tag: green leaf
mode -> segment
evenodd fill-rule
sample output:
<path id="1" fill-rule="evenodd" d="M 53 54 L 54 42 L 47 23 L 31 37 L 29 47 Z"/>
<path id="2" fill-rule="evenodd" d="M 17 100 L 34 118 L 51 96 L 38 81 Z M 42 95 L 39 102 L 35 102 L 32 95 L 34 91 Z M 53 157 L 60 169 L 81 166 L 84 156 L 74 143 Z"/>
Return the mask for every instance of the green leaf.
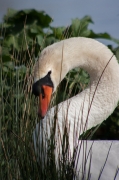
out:
<path id="1" fill-rule="evenodd" d="M 36 36 L 37 41 L 40 46 L 44 47 L 44 40 L 43 36 L 39 35 Z"/>
<path id="2" fill-rule="evenodd" d="M 106 33 L 96 33 L 91 30 L 90 33 L 91 31 L 90 36 L 90 38 L 99 38 L 103 39 L 110 40 L 118 44 L 119 44 L 119 40 L 112 37 L 112 36 L 105 32 Z"/>
<path id="3" fill-rule="evenodd" d="M 7 23 L 8 18 L 13 18 L 16 14 L 18 11 L 14 9 L 10 8 L 9 8 L 6 15 L 4 17 L 4 21 L 6 21 Z"/>
<path id="4" fill-rule="evenodd" d="M 26 66 L 22 65 L 18 67 L 15 67 L 16 71 L 17 71 L 22 74 L 25 73 L 26 73 L 27 69 Z"/>
<path id="5" fill-rule="evenodd" d="M 2 55 L 6 55 L 9 56 L 9 54 L 10 48 L 6 46 L 7 47 L 3 46 L 1 48 L 1 53 Z"/>
<path id="6" fill-rule="evenodd" d="M 59 27 L 57 28 L 51 27 L 52 32 L 53 30 L 53 36 L 54 34 L 55 38 L 60 39 L 60 40 L 64 38 L 64 35 L 65 27 Z"/>
<path id="7" fill-rule="evenodd" d="M 12 46 L 14 47 L 12 48 L 16 48 L 14 49 L 19 50 L 18 39 L 19 38 L 11 34 L 5 38 L 5 40 L 4 44 L 9 47 Z"/>
<path id="8" fill-rule="evenodd" d="M 93 23 L 93 22 L 90 16 L 85 16 L 84 18 L 80 19 L 77 18 L 72 20 L 71 31 L 72 31 L 72 35 L 75 36 L 83 36 L 88 37 L 90 34 L 90 30 L 88 30 L 88 27 L 89 23 Z"/>
<path id="9" fill-rule="evenodd" d="M 7 20 L 7 23 L 13 24 L 15 25 L 22 24 L 22 27 L 25 23 L 25 25 L 27 24 L 31 25 L 30 24 L 36 23 L 40 25 L 38 26 L 46 27 L 50 25 L 48 24 L 50 24 L 52 20 L 50 16 L 48 15 L 43 11 L 37 11 L 34 9 L 29 9 L 18 11 L 16 12 L 15 10 L 11 9 L 10 8 L 7 14 L 4 18 L 4 20 Z"/>
<path id="10" fill-rule="evenodd" d="M 46 46 L 47 46 L 59 41 L 59 40 L 54 37 L 55 36 L 50 35 L 50 37 L 49 35 L 45 41 Z"/>
<path id="11" fill-rule="evenodd" d="M 4 65 L 5 66 L 12 70 L 13 70 L 15 66 L 14 63 L 15 62 L 10 61 L 9 62 L 5 62 Z"/>
<path id="12" fill-rule="evenodd" d="M 8 72 L 8 68 L 4 66 L 3 66 L 2 70 L 5 72 Z"/>
<path id="13" fill-rule="evenodd" d="M 2 61 L 5 62 L 11 61 L 11 57 L 12 56 L 3 54 L 2 57 Z"/>

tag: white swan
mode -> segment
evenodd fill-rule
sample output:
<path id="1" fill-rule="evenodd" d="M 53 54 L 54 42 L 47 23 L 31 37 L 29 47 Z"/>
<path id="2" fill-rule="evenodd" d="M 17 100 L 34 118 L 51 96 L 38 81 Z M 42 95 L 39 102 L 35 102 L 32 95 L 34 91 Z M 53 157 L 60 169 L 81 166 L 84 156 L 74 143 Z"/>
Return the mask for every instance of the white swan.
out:
<path id="1" fill-rule="evenodd" d="M 40 100 L 39 114 L 43 117 L 46 117 L 38 123 L 34 132 L 34 143 L 36 151 L 38 157 L 41 157 L 41 153 L 40 149 L 41 145 L 41 139 L 43 138 L 45 145 L 46 149 L 44 150 L 45 154 L 47 150 L 47 139 L 49 139 L 51 134 L 51 130 L 54 124 L 54 116 L 57 110 L 56 122 L 56 126 L 55 137 L 56 142 L 55 153 L 57 159 L 61 153 L 62 141 L 63 136 L 65 127 L 67 127 L 69 138 L 69 146 L 68 148 L 69 156 L 72 157 L 74 150 L 77 146 L 82 148 L 81 141 L 78 140 L 80 134 L 85 131 L 103 122 L 113 111 L 117 105 L 119 98 L 119 66 L 115 56 L 112 53 L 106 46 L 93 39 L 80 37 L 76 38 L 72 38 L 55 43 L 53 45 L 49 46 L 43 50 L 39 59 L 36 63 L 34 69 L 34 76 L 33 93 L 38 96 L 39 96 Z M 56 107 L 52 108 L 47 112 L 52 92 L 54 92 L 60 82 L 71 69 L 76 67 L 79 67 L 87 71 L 90 77 L 90 82 L 88 86 L 84 91 L 70 99 L 61 103 Z M 95 180 L 100 173 L 101 167 L 103 166 L 106 156 L 105 152 L 107 152 L 111 143 L 110 141 L 103 142 L 101 141 L 97 141 L 93 143 L 92 141 L 83 141 L 83 143 L 88 146 L 85 149 L 87 153 L 90 148 L 92 143 L 92 162 L 90 172 L 91 180 Z M 100 179 L 103 180 L 112 179 L 116 170 L 116 167 L 119 167 L 119 145 L 118 141 L 112 143 L 112 147 L 110 151 L 110 158 L 105 167 L 106 170 L 103 172 Z M 85 173 L 85 179 L 88 175 L 88 169 L 86 168 L 82 173 L 81 168 L 83 155 L 81 149 L 79 159 L 78 159 L 78 152 L 76 158 L 77 159 L 79 160 L 75 162 L 75 168 L 78 180 Z M 117 177 L 119 180 L 119 173 L 117 173 Z M 87 161 L 87 168 L 89 164 L 89 161 Z M 39 150 L 37 147 L 39 144 Z M 104 152 L 101 151 L 104 149 Z"/>

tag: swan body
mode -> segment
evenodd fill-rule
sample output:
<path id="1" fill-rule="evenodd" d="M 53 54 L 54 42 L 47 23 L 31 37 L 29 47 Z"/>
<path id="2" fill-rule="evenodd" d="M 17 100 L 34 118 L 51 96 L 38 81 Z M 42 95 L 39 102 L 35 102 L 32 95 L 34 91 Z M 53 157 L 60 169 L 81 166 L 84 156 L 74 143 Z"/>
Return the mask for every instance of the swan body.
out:
<path id="1" fill-rule="evenodd" d="M 114 110 L 117 105 L 119 98 L 119 66 L 115 56 L 112 53 L 106 46 L 93 39 L 79 37 L 77 38 L 72 38 L 55 43 L 53 45 L 49 46 L 43 50 L 39 59 L 36 63 L 34 69 L 34 84 L 37 84 L 38 88 L 43 83 L 43 78 L 50 72 L 49 77 L 53 85 L 53 92 L 55 91 L 58 85 L 65 76 L 67 72 L 74 68 L 78 67 L 83 69 L 88 72 L 90 78 L 90 82 L 87 88 L 79 94 L 61 103 L 56 107 L 51 108 L 47 113 L 43 120 L 37 124 L 33 134 L 34 139 L 34 143 L 37 154 L 40 158 L 41 153 L 37 148 L 36 144 L 39 144 L 40 147 L 42 138 L 45 140 L 50 138 L 52 130 L 51 130 L 54 125 L 54 117 L 57 111 L 56 120 L 56 127 L 55 136 L 56 143 L 55 154 L 57 159 L 59 154 L 61 154 L 62 141 L 63 135 L 65 131 L 66 126 L 69 138 L 69 154 L 72 158 L 74 150 L 78 145 L 80 141 L 78 139 L 81 134 L 85 131 L 103 122 Z M 96 151 L 99 152 L 99 158 L 102 154 L 101 149 L 99 150 L 98 146 L 103 146 L 104 150 L 108 148 L 111 142 L 103 143 L 98 141 L 92 150 L 94 153 L 94 160 L 92 166 L 93 171 L 95 168 Z M 119 160 L 119 153 L 116 151 L 119 147 L 119 143 L 116 141 L 116 145 L 112 145 L 118 147 L 114 152 L 115 158 L 117 155 Z M 80 166 L 80 157 L 76 169 L 77 173 Z M 39 86 L 40 79 L 42 82 Z M 119 162 L 115 164 L 119 166 Z M 80 177 L 80 172 L 77 176 Z M 47 145 L 45 142 L 46 148 L 47 150 Z M 89 141 L 86 142 L 90 145 Z M 110 166 L 107 165 L 109 168 L 110 171 Z M 101 162 L 103 165 L 103 161 L 101 161 Z"/>
<path id="2" fill-rule="evenodd" d="M 81 147 L 79 155 L 79 160 L 77 155 L 76 163 L 77 162 L 78 163 L 77 166 L 77 179 L 96 180 L 99 178 L 99 180 L 119 180 L 119 142 L 117 141 L 83 141 L 81 146 L 78 147 Z M 86 149 L 85 153 L 84 154 L 84 149 Z"/>

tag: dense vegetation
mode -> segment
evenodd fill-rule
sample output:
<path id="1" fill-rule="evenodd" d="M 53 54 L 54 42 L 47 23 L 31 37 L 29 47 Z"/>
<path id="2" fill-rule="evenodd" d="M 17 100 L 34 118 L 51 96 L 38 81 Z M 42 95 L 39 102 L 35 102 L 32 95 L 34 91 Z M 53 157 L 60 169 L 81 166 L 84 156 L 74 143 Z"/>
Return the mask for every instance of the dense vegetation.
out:
<path id="1" fill-rule="evenodd" d="M 43 174 L 40 170 L 42 168 L 37 164 L 32 143 L 32 132 L 38 120 L 37 117 L 37 100 L 33 96 L 31 92 L 32 80 L 32 68 L 40 53 L 43 48 L 55 42 L 65 38 L 83 36 L 98 39 L 105 39 L 113 41 L 117 44 L 117 48 L 113 48 L 110 44 L 108 46 L 115 54 L 119 60 L 119 49 L 118 51 L 119 40 L 112 37 L 107 33 L 100 33 L 98 34 L 88 28 L 89 24 L 94 22 L 88 15 L 81 19 L 74 19 L 69 27 L 55 27 L 51 26 L 52 18 L 43 11 L 29 10 L 16 11 L 11 8 L 4 17 L 3 21 L 0 25 L 0 136 L 1 140 L 0 153 L 0 180 L 11 179 L 35 179 L 57 179 L 57 174 L 54 170 L 55 166 L 48 166 Z M 88 83 L 89 78 L 86 72 L 77 68 L 68 73 L 67 77 L 62 82 L 58 90 L 60 95 L 56 99 L 56 103 L 60 102 L 80 92 Z M 101 125 L 96 132 L 94 128 L 81 137 L 83 138 L 102 139 L 119 139 L 119 107 L 117 107 L 113 114 Z M 61 173 L 60 179 L 69 179 Z"/>

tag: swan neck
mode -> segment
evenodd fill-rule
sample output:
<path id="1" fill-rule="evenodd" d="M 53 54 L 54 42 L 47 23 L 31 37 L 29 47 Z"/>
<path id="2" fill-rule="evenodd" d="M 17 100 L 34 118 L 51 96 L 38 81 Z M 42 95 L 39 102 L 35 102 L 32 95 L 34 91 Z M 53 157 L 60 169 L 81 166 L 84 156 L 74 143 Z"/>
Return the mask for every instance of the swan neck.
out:
<path id="1" fill-rule="evenodd" d="M 111 61 L 109 64 L 110 58 L 112 62 L 114 58 L 115 59 L 116 59 L 115 57 L 109 49 L 101 43 L 98 42 L 91 39 L 87 42 L 87 39 L 83 38 L 84 39 L 80 38 L 80 42 L 76 37 L 76 39 L 74 38 L 69 44 L 68 40 L 63 42 L 62 65 L 62 79 L 64 78 L 68 71 L 77 67 L 78 67 L 84 70 L 89 74 L 90 78 L 90 82 L 92 83 L 99 80 L 99 78 L 105 69 L 106 72 L 104 73 L 111 71 L 111 75 L 112 74 Z M 91 48 L 94 47 L 96 48 Z"/>

